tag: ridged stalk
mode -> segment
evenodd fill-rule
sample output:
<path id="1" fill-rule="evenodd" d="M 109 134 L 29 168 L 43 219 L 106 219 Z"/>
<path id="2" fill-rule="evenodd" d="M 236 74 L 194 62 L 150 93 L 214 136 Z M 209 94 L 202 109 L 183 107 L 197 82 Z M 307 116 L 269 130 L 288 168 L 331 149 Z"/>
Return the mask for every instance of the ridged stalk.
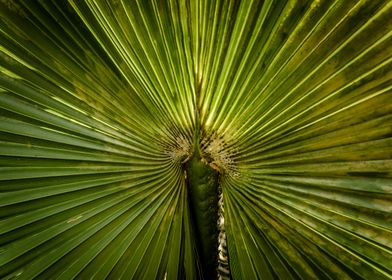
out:
<path id="1" fill-rule="evenodd" d="M 218 243 L 218 230 L 217 226 L 218 216 L 218 195 L 219 173 L 208 165 L 208 164 L 202 157 L 198 142 L 196 142 L 192 158 L 186 165 L 188 181 L 190 205 L 196 233 L 197 233 L 198 250 L 202 271 L 203 279 L 216 279 L 217 275 Z"/>

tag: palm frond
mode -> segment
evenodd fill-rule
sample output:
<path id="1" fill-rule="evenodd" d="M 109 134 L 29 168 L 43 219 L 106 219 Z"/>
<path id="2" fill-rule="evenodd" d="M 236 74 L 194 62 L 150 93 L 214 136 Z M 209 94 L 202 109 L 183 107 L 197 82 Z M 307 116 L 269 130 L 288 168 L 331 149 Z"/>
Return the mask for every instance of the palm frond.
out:
<path id="1" fill-rule="evenodd" d="M 392 159 L 392 4 L 387 1 L 177 1 L 2 1 L 0 5 L 0 277 L 7 279 L 74 279 L 179 279 L 200 277 L 193 221 L 189 211 L 188 179 L 182 163 L 191 157 L 194 134 L 201 135 L 201 147 L 220 171 L 231 276 L 236 279 L 392 279 Z"/>

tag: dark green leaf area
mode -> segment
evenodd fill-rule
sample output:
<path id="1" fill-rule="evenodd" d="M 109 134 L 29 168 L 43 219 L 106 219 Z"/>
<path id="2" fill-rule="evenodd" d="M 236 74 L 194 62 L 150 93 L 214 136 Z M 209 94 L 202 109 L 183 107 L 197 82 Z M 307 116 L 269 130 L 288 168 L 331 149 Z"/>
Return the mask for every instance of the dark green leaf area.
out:
<path id="1" fill-rule="evenodd" d="M 198 238 L 198 248 L 204 279 L 212 279 L 216 278 L 217 252 L 217 242 L 218 232 L 217 228 L 218 210 L 218 195 L 219 173 L 212 168 L 200 158 L 200 156 L 196 155 L 187 163 L 187 172 L 189 192 L 189 197 L 193 222 Z"/>

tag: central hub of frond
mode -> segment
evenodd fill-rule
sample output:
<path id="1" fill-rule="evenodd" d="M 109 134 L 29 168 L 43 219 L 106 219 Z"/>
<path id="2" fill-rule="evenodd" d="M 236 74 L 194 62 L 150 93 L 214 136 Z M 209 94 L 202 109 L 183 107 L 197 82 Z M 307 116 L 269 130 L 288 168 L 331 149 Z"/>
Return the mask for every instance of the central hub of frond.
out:
<path id="1" fill-rule="evenodd" d="M 208 134 L 201 130 L 198 124 L 193 138 L 185 137 L 185 134 L 178 134 L 170 139 L 175 140 L 164 146 L 164 153 L 169 156 L 171 161 L 175 164 L 181 164 L 184 171 L 188 189 L 188 196 L 192 220 L 197 246 L 197 250 L 200 272 L 202 279 L 217 279 L 223 270 L 225 275 L 231 275 L 228 264 L 227 247 L 224 226 L 223 207 L 223 195 L 220 183 L 225 176 L 237 177 L 238 173 L 233 158 L 235 154 L 234 149 L 228 145 L 228 141 L 216 133 Z"/>

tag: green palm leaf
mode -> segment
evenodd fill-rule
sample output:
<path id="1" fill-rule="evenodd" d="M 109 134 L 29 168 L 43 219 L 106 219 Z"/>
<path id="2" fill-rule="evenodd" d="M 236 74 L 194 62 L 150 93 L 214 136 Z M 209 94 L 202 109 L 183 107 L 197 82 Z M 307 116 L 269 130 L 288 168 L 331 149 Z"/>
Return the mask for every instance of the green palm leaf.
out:
<path id="1" fill-rule="evenodd" d="M 186 167 L 193 154 L 194 144 L 200 143 L 203 163 L 219 171 L 219 181 L 224 203 L 223 207 L 231 277 L 237 279 L 392 279 L 392 4 L 387 1 L 168 1 L 13 1 L 1 0 L 0 5 L 0 277 L 6 279 L 196 279 L 202 277 L 200 239 L 191 210 L 193 197 L 189 192 L 193 170 Z"/>

